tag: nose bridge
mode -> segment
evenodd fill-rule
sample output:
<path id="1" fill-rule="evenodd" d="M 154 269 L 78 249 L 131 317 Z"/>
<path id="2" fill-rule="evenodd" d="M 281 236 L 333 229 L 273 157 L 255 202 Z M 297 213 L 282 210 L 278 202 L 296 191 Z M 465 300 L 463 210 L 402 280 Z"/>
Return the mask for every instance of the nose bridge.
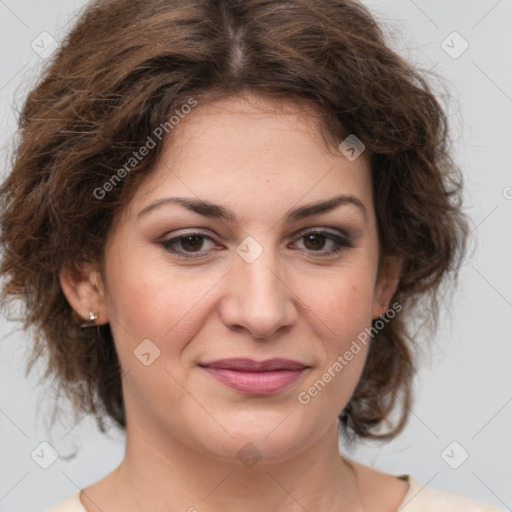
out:
<path id="1" fill-rule="evenodd" d="M 280 328 L 291 323 L 294 317 L 294 310 L 289 289 L 283 282 L 284 278 L 280 271 L 279 256 L 269 243 L 266 247 L 249 236 L 237 249 L 237 255 L 234 268 L 230 277 L 231 281 L 227 294 L 227 304 L 224 310 L 224 321 L 231 326 L 241 326 L 249 330 L 254 337 L 269 337 Z"/>

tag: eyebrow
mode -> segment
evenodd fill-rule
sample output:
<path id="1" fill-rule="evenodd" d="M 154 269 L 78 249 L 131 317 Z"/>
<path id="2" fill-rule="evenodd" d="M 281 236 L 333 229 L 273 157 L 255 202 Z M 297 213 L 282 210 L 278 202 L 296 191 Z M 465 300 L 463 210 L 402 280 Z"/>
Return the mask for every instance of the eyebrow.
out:
<path id="1" fill-rule="evenodd" d="M 164 205 L 173 204 L 178 204 L 194 212 L 206 217 L 225 220 L 229 222 L 236 222 L 237 218 L 234 212 L 224 207 L 205 200 L 177 197 L 166 197 L 157 200 L 149 204 L 138 213 L 137 219 L 147 215 L 152 211 Z M 308 204 L 288 212 L 286 217 L 288 222 L 295 222 L 308 217 L 328 212 L 340 206 L 351 205 L 356 206 L 362 213 L 366 221 L 367 219 L 367 211 L 361 200 L 352 195 L 341 195 L 319 202 Z"/>

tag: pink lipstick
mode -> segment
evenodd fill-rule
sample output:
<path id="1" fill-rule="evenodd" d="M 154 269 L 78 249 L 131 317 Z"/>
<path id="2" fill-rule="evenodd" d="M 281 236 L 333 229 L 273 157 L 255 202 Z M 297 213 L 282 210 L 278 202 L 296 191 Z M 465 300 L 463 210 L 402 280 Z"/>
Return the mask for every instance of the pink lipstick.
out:
<path id="1" fill-rule="evenodd" d="M 247 358 L 237 358 L 233 359 L 224 359 L 200 364 L 201 367 L 220 382 L 232 388 L 245 393 L 251 394 L 268 395 L 276 393 L 286 388 L 299 378 L 308 367 L 300 362 L 281 358 L 262 361 L 257 361 Z"/>

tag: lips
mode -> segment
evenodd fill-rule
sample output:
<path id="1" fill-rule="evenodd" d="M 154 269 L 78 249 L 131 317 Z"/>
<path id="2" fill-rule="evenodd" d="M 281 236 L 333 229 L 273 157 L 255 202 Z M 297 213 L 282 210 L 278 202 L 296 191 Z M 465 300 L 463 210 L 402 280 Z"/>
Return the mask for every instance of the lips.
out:
<path id="1" fill-rule="evenodd" d="M 306 368 L 306 365 L 296 361 L 283 358 L 279 358 L 262 361 L 257 361 L 247 358 L 233 358 L 229 359 L 223 359 L 199 364 L 199 366 L 246 372 L 267 372 L 283 370 L 302 370 Z"/>
<path id="2" fill-rule="evenodd" d="M 256 361 L 246 358 L 225 359 L 199 364 L 205 371 L 219 382 L 228 387 L 242 393 L 252 395 L 271 395 L 284 390 L 296 382 L 309 367 L 297 361 L 281 358 L 262 361 Z"/>

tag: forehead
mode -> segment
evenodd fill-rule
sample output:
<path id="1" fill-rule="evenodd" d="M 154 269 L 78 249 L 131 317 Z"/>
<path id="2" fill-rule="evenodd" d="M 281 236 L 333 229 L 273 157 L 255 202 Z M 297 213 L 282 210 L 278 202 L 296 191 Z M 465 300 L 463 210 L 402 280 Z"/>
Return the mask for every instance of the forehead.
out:
<path id="1" fill-rule="evenodd" d="M 295 204 L 325 199 L 340 194 L 355 194 L 371 209 L 371 183 L 368 162 L 364 155 L 351 162 L 333 145 L 328 145 L 320 130 L 320 113 L 306 103 L 302 103 L 262 99 L 253 97 L 231 98 L 196 106 L 174 129 L 151 175 L 140 184 L 131 202 L 132 211 L 139 210 L 150 201 L 168 195 L 177 195 L 198 199 L 207 199 L 218 204 L 230 204 L 233 210 L 239 209 L 242 215 L 262 214 L 270 208 L 288 210 Z"/>
<path id="2" fill-rule="evenodd" d="M 183 119 L 173 132 L 168 144 L 172 144 L 174 153 L 194 146 L 196 152 L 201 150 L 205 144 L 213 143 L 214 149 L 222 149 L 227 147 L 234 153 L 240 152 L 249 145 L 273 148 L 280 146 L 296 145 L 300 142 L 308 148 L 322 149 L 326 153 L 340 155 L 333 142 L 337 139 L 333 136 L 330 145 L 325 140 L 325 129 L 321 123 L 322 113 L 310 102 L 293 98 L 279 100 L 246 93 L 198 105 L 194 110 Z"/>

